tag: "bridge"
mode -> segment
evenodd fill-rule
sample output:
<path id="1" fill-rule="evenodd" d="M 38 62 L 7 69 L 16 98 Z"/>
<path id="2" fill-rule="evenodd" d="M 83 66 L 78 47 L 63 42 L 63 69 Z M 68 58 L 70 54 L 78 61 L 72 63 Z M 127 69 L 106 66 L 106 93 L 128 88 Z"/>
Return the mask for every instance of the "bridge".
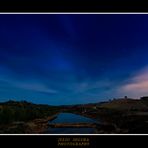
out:
<path id="1" fill-rule="evenodd" d="M 94 128 L 98 125 L 95 123 L 48 123 L 48 126 L 54 128 Z"/>

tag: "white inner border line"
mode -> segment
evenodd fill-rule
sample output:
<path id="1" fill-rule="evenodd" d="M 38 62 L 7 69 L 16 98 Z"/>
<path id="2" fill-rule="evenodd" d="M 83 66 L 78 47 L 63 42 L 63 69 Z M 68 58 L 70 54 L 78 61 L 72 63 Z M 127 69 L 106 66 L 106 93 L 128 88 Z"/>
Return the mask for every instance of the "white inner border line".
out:
<path id="1" fill-rule="evenodd" d="M 89 12 L 81 12 L 83 13 L 79 12 L 11 12 L 13 13 L 9 12 L 0 12 L 0 16 L 2 14 L 148 14 L 148 12 L 126 12 L 128 13 L 124 12 L 91 12 L 93 13 Z"/>
<path id="2" fill-rule="evenodd" d="M 34 135 L 38 136 L 42 135 L 40 136 L 49 136 L 47 135 L 56 136 L 62 136 L 66 135 L 71 136 L 78 136 L 76 135 L 81 136 L 97 136 L 97 135 L 101 136 L 99 135 L 104 136 L 125 136 L 129 135 L 132 136 L 143 135 L 147 136 L 148 134 L 0 134 L 0 136 L 3 135 L 8 136 L 6 135 L 14 136 L 18 136 L 16 135 L 23 136 L 27 136 L 25 135 L 29 136 L 27 135 L 31 136 Z"/>
<path id="3" fill-rule="evenodd" d="M 5 13 L 1 12 L 0 11 L 0 15 L 4 14 L 8 15 L 9 14 L 18 14 L 16 15 L 21 14 L 43 14 L 41 15 L 46 14 L 85 14 L 83 15 L 88 14 L 105 14 L 103 15 L 108 14 L 127 14 L 125 15 L 132 14 L 142 14 L 140 15 L 144 14 L 148 14 L 148 12 L 95 12 L 97 13 L 93 12 L 63 12 L 65 13 L 61 12 L 3 12 Z M 49 135 L 54 136 L 58 136 L 56 135 L 61 136 L 67 135 L 72 136 L 95 136 L 99 135 L 104 136 L 125 136 L 129 135 L 131 136 L 144 135 L 148 135 L 148 134 L 0 134 L 1 137 L 1 135 L 18 136 L 16 135 L 23 136 L 27 136 L 25 135 L 30 136 L 34 135 L 39 136 L 47 136 Z"/>

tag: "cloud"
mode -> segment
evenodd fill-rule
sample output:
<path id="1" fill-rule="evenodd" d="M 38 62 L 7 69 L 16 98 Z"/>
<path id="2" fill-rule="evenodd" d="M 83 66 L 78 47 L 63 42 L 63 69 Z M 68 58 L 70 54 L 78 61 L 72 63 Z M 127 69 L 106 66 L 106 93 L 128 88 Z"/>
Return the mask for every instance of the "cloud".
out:
<path id="1" fill-rule="evenodd" d="M 130 95 L 130 96 L 138 98 L 142 96 L 148 95 L 148 67 L 145 67 L 145 68 L 136 73 L 134 76 L 127 80 L 127 83 L 123 85 L 118 89 L 118 93 L 126 95 Z"/>
<path id="2" fill-rule="evenodd" d="M 31 82 L 25 81 L 14 80 L 12 79 L 7 77 L 7 79 L 0 79 L 0 81 L 2 85 L 1 87 L 0 85 L 0 89 L 3 90 L 4 88 L 6 89 L 11 88 L 15 88 L 16 90 L 16 88 L 20 90 L 21 88 L 21 90 L 25 90 L 35 92 L 37 92 L 49 94 L 57 94 L 58 92 L 58 90 L 53 89 L 49 86 L 48 86 L 41 82 L 37 82 L 29 81 Z"/>
<path id="3" fill-rule="evenodd" d="M 51 84 L 46 83 L 45 85 L 44 81 L 36 79 L 28 79 L 26 78 L 22 79 L 14 77 L 14 72 L 7 67 L 2 65 L 0 65 L 0 83 L 1 81 L 0 89 L 5 89 L 3 88 L 5 85 L 5 88 L 9 88 L 9 87 L 22 89 L 23 90 L 29 90 L 29 91 L 45 93 L 50 94 L 54 94 L 58 93 L 58 90 L 52 89 L 50 85 Z"/>
<path id="4" fill-rule="evenodd" d="M 16 86 L 20 88 L 33 91 L 45 93 L 54 94 L 58 93 L 58 91 L 53 89 L 49 88 L 46 86 L 42 84 L 36 83 L 32 84 L 34 83 L 15 83 Z"/>
<path id="5" fill-rule="evenodd" d="M 78 83 L 74 83 L 70 89 L 75 93 L 87 93 L 88 91 L 97 90 L 98 90 L 98 94 L 100 92 L 100 88 L 101 90 L 111 86 L 113 84 L 109 81 L 103 80 L 105 81 L 102 80 L 94 82 L 95 81 L 93 81 L 86 80 Z"/>

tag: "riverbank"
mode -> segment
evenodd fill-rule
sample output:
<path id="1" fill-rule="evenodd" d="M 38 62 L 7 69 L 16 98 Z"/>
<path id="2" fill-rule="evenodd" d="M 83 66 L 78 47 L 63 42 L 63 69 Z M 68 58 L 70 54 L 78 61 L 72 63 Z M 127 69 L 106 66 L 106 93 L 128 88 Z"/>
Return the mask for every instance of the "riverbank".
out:
<path id="1" fill-rule="evenodd" d="M 81 105 L 69 108 L 66 108 L 68 109 L 64 111 L 77 114 L 94 119 L 99 121 L 101 120 L 102 125 L 97 126 L 97 133 L 102 134 L 131 134 L 140 133 L 145 134 L 143 133 L 148 133 L 148 108 L 146 100 L 141 100 L 123 99 L 119 99 L 117 100 L 113 100 L 113 101 L 100 104 L 95 104 L 85 105 L 81 106 Z"/>
<path id="2" fill-rule="evenodd" d="M 55 117 L 56 119 L 59 113 L 57 113 L 53 115 L 45 118 L 35 119 L 31 121 L 25 122 L 22 121 L 18 122 L 14 122 L 10 124 L 6 124 L 0 125 L 0 134 L 6 133 L 7 134 L 16 133 L 21 134 L 19 133 L 24 134 L 40 134 L 45 132 L 43 131 L 46 131 L 48 127 L 48 121 L 51 121 L 55 119 Z"/>
<path id="3" fill-rule="evenodd" d="M 47 129 L 49 127 L 48 122 L 53 120 L 56 119 L 59 113 L 57 113 L 53 115 L 46 118 L 40 119 L 36 119 L 32 121 L 27 123 L 27 126 L 28 124 L 31 129 L 30 133 L 39 134 L 40 134 L 44 133 Z"/>

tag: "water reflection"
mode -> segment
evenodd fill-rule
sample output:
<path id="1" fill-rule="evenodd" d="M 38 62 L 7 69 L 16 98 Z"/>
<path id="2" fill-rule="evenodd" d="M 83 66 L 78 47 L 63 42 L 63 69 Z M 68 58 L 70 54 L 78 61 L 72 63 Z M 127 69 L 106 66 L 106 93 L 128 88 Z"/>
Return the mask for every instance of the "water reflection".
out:
<path id="1" fill-rule="evenodd" d="M 87 123 L 94 123 L 98 122 L 94 120 L 86 117 L 83 117 L 83 116 L 70 113 L 60 113 L 57 118 L 51 121 L 48 122 L 51 123 L 84 123 L 82 122 Z M 95 133 L 95 128 L 85 128 L 87 127 L 83 128 L 84 127 L 78 128 L 64 128 L 66 127 L 58 128 L 53 128 L 49 127 L 47 131 L 46 132 L 46 133 L 55 134 L 91 134 Z"/>

